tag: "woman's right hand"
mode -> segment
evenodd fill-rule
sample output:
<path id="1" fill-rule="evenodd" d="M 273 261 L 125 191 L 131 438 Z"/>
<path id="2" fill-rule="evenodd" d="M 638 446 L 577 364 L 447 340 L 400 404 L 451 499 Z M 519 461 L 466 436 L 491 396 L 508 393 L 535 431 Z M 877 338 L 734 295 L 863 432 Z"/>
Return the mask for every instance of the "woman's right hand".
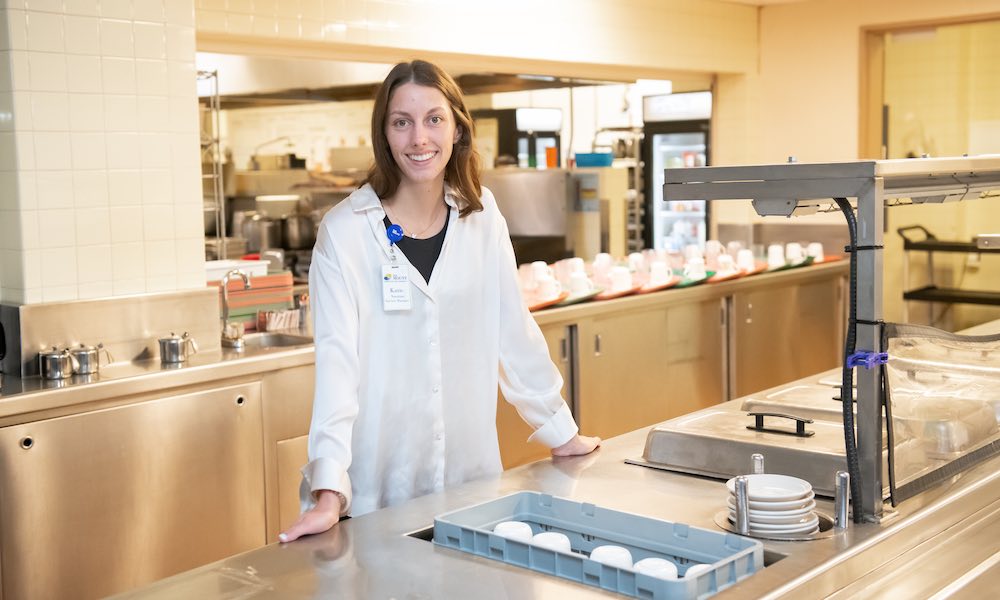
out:
<path id="1" fill-rule="evenodd" d="M 342 507 L 339 494 L 330 490 L 319 490 L 317 494 L 317 505 L 301 515 L 286 531 L 279 534 L 278 538 L 283 543 L 291 542 L 305 535 L 322 533 L 328 530 L 338 523 Z"/>

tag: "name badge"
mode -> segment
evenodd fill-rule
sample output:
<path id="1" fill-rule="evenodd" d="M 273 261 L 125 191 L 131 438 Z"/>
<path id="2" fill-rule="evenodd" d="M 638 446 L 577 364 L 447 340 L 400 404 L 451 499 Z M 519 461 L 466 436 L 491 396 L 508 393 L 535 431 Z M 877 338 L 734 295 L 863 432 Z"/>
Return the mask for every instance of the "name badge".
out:
<path id="1" fill-rule="evenodd" d="M 410 287 L 408 279 L 408 272 L 406 266 L 395 264 L 384 264 L 381 268 L 383 307 L 385 311 L 411 310 L 411 305 Z"/>

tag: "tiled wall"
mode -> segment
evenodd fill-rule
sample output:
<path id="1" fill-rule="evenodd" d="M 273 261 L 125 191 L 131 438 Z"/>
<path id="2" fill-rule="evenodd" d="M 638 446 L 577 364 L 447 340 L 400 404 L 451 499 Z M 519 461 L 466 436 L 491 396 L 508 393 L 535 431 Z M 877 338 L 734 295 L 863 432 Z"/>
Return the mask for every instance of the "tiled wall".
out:
<path id="1" fill-rule="evenodd" d="M 7 1 L 0 13 L 0 301 L 16 305 L 203 287 L 203 233 L 198 121 L 194 63 L 194 3 L 189 0 Z"/>

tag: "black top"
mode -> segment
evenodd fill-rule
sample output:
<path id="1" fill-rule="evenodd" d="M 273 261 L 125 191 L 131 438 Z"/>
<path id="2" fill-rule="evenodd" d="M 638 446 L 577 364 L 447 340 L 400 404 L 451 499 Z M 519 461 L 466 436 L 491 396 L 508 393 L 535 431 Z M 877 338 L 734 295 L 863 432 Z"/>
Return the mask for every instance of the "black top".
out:
<path id="1" fill-rule="evenodd" d="M 421 239 L 417 239 L 405 236 L 395 244 L 411 263 L 421 274 L 428 284 L 433 270 L 441 251 L 450 219 L 450 210 L 441 231 L 432 237 Z M 387 228 L 392 224 L 387 215 L 382 221 Z"/>

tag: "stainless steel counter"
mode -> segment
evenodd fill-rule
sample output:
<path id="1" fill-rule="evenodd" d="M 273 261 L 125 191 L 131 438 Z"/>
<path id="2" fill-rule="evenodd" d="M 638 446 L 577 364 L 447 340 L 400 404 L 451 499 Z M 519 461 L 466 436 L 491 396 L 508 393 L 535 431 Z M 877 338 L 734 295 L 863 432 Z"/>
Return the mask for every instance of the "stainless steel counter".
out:
<path id="1" fill-rule="evenodd" d="M 432 526 L 433 516 L 521 490 L 534 490 L 625 511 L 717 530 L 712 517 L 725 507 L 727 491 L 722 481 L 629 465 L 623 461 L 641 456 L 648 428 L 607 440 L 593 455 L 566 459 L 548 459 L 505 472 L 500 478 L 470 483 L 340 523 L 327 533 L 284 545 L 275 544 L 184 573 L 120 596 L 124 598 L 302 598 L 325 597 L 366 598 L 583 598 L 607 596 L 599 590 L 442 547 L 406 534 Z M 879 524 L 861 524 L 827 539 L 804 542 L 765 542 L 765 569 L 721 594 L 720 598 L 863 596 L 912 597 L 911 591 L 936 592 L 952 582 L 954 593 L 988 588 L 988 579 L 996 576 L 997 536 L 1000 522 L 1000 456 L 900 506 L 895 515 Z M 832 515 L 832 502 L 818 498 L 818 510 Z M 933 552 L 935 547 L 949 547 L 948 561 Z"/>

